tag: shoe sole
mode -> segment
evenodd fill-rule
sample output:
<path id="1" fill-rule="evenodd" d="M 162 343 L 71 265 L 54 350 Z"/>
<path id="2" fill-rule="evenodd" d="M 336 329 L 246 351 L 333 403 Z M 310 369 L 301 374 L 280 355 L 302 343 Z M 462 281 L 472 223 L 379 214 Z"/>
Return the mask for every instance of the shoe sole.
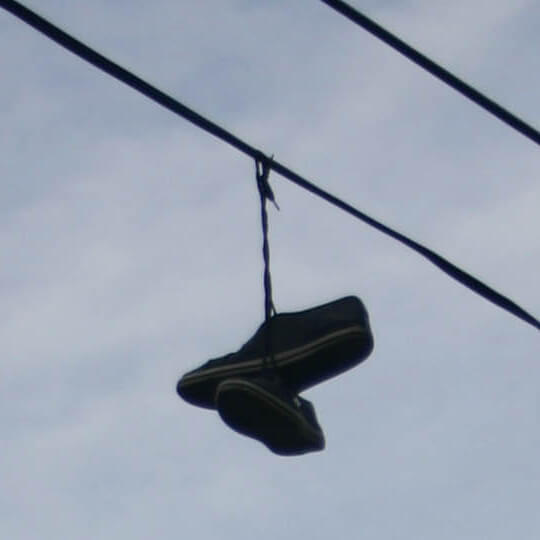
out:
<path id="1" fill-rule="evenodd" d="M 275 367 L 279 375 L 294 393 L 298 393 L 356 366 L 370 354 L 373 348 L 373 337 L 363 326 L 357 325 L 339 330 L 299 347 L 274 354 Z M 186 373 L 177 384 L 177 393 L 192 404 L 207 408 L 214 408 L 215 393 L 219 383 L 232 377 L 250 377 L 269 367 L 263 357 L 250 360 Z"/>
<path id="2" fill-rule="evenodd" d="M 216 407 L 221 418 L 231 429 L 243 435 L 256 439 L 265 445 L 273 452 L 282 456 L 302 455 L 306 453 L 323 450 L 325 445 L 323 433 L 315 429 L 307 422 L 302 413 L 259 386 L 242 379 L 228 379 L 220 384 L 216 393 Z"/>

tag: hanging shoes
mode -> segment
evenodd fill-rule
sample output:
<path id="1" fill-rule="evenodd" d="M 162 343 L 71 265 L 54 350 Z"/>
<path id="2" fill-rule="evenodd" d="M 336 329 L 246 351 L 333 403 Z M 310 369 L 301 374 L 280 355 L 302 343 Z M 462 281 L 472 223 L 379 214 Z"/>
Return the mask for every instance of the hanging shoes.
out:
<path id="1" fill-rule="evenodd" d="M 261 376 L 256 378 L 236 378 L 226 379 L 218 385 L 216 393 L 216 407 L 223 421 L 231 428 L 237 432 L 262 442 L 274 453 L 284 456 L 300 455 L 325 449 L 324 433 L 318 423 L 312 403 L 290 392 L 277 378 L 269 376 Z"/>
<path id="2" fill-rule="evenodd" d="M 370 354 L 373 348 L 373 340 L 366 309 L 357 297 L 350 296 L 300 312 L 277 314 L 270 319 L 273 362 L 277 374 L 291 391 L 296 394 L 356 366 Z M 269 322 L 264 322 L 252 338 L 237 352 L 207 362 L 200 367 L 185 374 L 177 383 L 177 393 L 192 405 L 214 409 L 217 387 L 227 379 L 247 378 L 260 375 L 264 367 L 266 354 L 266 336 Z"/>
<path id="3" fill-rule="evenodd" d="M 272 298 L 268 233 L 267 199 L 276 202 L 268 181 L 272 159 L 261 155 L 255 156 L 256 178 L 260 197 L 263 238 L 265 321 L 250 340 L 236 352 L 209 361 L 200 367 L 184 374 L 177 384 L 177 393 L 191 404 L 217 410 L 224 422 L 235 431 L 258 440 L 279 455 L 297 455 L 324 449 L 324 433 L 318 424 L 313 404 L 297 395 L 302 391 L 352 368 L 364 360 L 373 350 L 373 340 L 366 309 L 357 297 L 350 296 L 301 312 L 276 314 Z"/>
<path id="4" fill-rule="evenodd" d="M 276 314 L 273 302 L 269 261 L 267 199 L 276 202 L 268 182 L 271 159 L 257 157 L 255 161 L 257 184 L 260 196 L 263 237 L 265 320 L 250 340 L 236 352 L 209 361 L 200 367 L 184 374 L 177 384 L 177 393 L 191 404 L 211 409 L 216 408 L 223 421 L 235 431 L 261 442 L 278 455 L 299 455 L 324 449 L 325 444 L 323 432 L 318 423 L 313 404 L 297 395 L 302 391 L 352 368 L 364 360 L 373 350 L 373 338 L 366 309 L 357 297 L 349 296 L 302 312 Z"/>

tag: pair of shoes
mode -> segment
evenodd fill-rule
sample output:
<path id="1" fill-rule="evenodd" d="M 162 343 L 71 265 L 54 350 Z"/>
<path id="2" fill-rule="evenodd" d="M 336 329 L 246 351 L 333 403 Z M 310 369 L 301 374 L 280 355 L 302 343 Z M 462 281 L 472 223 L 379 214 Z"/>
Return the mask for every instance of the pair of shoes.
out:
<path id="1" fill-rule="evenodd" d="M 324 438 L 317 422 L 312 404 L 297 395 L 302 391 L 337 375 L 359 364 L 370 354 L 373 348 L 373 338 L 370 330 L 368 314 L 361 301 L 352 295 L 302 312 L 278 314 L 262 324 L 251 339 L 238 352 L 208 361 L 200 367 L 185 374 L 177 384 L 177 392 L 184 399 L 194 405 L 212 409 L 216 408 L 225 422 L 236 431 L 260 440 L 276 453 L 290 455 L 324 448 Z M 263 375 L 269 370 L 266 344 L 270 324 L 271 329 L 272 363 L 271 369 L 275 379 Z"/>

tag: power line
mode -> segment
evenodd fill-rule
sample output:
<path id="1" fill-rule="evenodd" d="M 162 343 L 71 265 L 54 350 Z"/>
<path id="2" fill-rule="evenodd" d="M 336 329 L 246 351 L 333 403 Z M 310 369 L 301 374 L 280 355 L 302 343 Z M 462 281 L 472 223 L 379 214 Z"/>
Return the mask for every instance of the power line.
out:
<path id="1" fill-rule="evenodd" d="M 430 59 L 346 3 L 340 0 L 320 0 L 325 4 L 346 17 L 430 73 L 508 125 L 536 143 L 540 145 L 540 132 L 513 114 Z"/>
<path id="2" fill-rule="evenodd" d="M 496 305 L 540 330 L 540 322 L 515 303 L 426 247 L 403 235 L 318 187 L 273 158 L 268 158 L 265 154 L 161 91 L 95 51 L 27 8 L 14 0 L 0 0 L 0 5 L 13 14 L 71 52 L 173 112 L 220 139 L 296 184 L 394 239 L 420 254 L 454 279 Z"/>

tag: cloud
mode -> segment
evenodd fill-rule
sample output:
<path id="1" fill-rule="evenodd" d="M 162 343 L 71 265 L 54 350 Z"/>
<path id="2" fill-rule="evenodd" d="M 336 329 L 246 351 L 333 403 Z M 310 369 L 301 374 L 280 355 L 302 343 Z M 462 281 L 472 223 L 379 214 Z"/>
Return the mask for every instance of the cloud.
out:
<path id="1" fill-rule="evenodd" d="M 532 502 L 538 500 L 536 446 L 538 343 L 535 331 L 465 290 L 416 255 L 273 174 L 270 179 L 282 211 L 270 210 L 272 273 L 278 310 L 298 310 L 351 292 L 366 300 L 376 338 L 375 352 L 360 368 L 305 393 L 314 401 L 328 441 L 325 452 L 297 459 L 279 459 L 259 444 L 227 430 L 215 413 L 186 406 L 173 392 L 180 373 L 208 359 L 236 349 L 255 331 L 263 316 L 261 237 L 253 162 L 113 81 L 2 13 L 3 73 L 0 140 L 3 146 L 0 229 L 0 353 L 3 359 L 0 407 L 5 436 L 0 497 L 4 534 L 12 538 L 167 538 L 190 534 L 199 538 L 352 535 L 371 537 L 536 538 L 540 525 Z M 535 147 L 318 3 L 213 2 L 182 7 L 164 0 L 154 3 L 68 5 L 55 1 L 32 3 L 44 15 L 340 197 L 433 248 L 537 313 L 538 154 Z M 424 1 L 367 3 L 368 14 L 524 116 L 535 119 L 536 87 L 532 2 L 436 5 Z"/>

